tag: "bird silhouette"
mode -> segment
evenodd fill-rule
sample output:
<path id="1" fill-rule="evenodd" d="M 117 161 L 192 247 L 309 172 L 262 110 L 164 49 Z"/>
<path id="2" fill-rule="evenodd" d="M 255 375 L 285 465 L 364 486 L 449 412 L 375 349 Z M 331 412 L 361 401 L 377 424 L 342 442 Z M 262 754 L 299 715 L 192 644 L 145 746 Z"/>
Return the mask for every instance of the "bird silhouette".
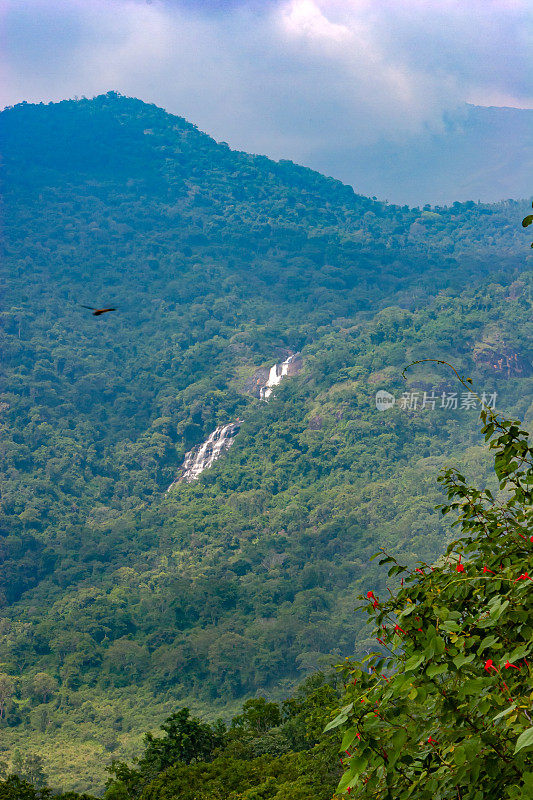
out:
<path id="1" fill-rule="evenodd" d="M 93 316 L 99 316 L 105 313 L 117 310 L 115 307 L 105 308 L 101 308 L 99 309 L 91 307 L 84 305 L 80 306 L 82 307 L 90 310 L 93 312 Z"/>

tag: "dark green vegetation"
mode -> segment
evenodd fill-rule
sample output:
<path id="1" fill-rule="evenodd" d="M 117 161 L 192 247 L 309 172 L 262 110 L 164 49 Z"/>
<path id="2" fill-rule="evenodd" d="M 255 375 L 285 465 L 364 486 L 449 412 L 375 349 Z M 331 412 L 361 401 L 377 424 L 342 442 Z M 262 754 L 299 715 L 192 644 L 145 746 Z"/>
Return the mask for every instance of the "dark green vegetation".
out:
<path id="1" fill-rule="evenodd" d="M 104 800 L 125 800 L 171 798 L 183 800 L 249 800 L 256 798 L 283 800 L 297 800 L 311 797 L 315 800 L 330 800 L 341 774 L 341 766 L 337 754 L 339 740 L 336 735 L 323 736 L 323 728 L 340 695 L 337 678 L 317 673 L 306 681 L 294 696 L 280 705 L 261 698 L 246 700 L 240 713 L 227 726 L 221 719 L 211 725 L 193 717 L 185 707 L 171 715 L 163 724 L 159 735 L 146 734 L 143 741 L 144 751 L 132 766 L 120 761 L 112 761 Z M 12 774 L 0 782 L 0 800 L 43 800 L 56 794 L 42 786 L 42 782 Z M 84 800 L 84 796 L 73 794 L 71 800 Z"/>
<path id="2" fill-rule="evenodd" d="M 347 187 L 295 165 L 232 152 L 182 120 L 138 101 L 110 95 L 93 100 L 9 109 L 0 115 L 4 174 L 2 443 L 1 590 L 1 720 L 5 761 L 15 748 L 40 753 L 54 785 L 101 789 L 104 763 L 135 754 L 141 734 L 184 704 L 212 719 L 235 713 L 243 697 L 263 690 L 281 700 L 308 671 L 373 646 L 360 618 L 353 613 L 354 596 L 371 581 L 379 589 L 379 569 L 367 562 L 380 545 L 409 562 L 435 559 L 445 548 L 448 532 L 433 508 L 440 498 L 434 476 L 452 455 L 481 480 L 489 471 L 472 410 L 375 411 L 374 394 L 379 387 L 400 395 L 407 387 L 398 373 L 409 360 L 431 356 L 450 358 L 484 390 L 499 392 L 498 407 L 521 418 L 531 413 L 531 277 L 526 271 L 524 204 L 466 205 L 421 210 L 387 206 L 356 195 Z M 239 416 L 245 420 L 231 452 L 196 484 L 165 493 L 186 451 L 221 423 Z M 282 385 L 267 405 L 243 394 L 243 385 L 256 367 L 277 361 L 289 349 L 304 353 L 305 371 Z M 411 389 L 457 392 L 456 383 L 433 366 L 423 365 L 408 378 Z M 77 304 L 118 307 L 118 311 L 96 319 Z"/>
<path id="3" fill-rule="evenodd" d="M 171 716 L 162 727 L 164 733 L 162 737 L 146 736 L 144 754 L 133 767 L 115 761 L 110 770 L 112 776 L 105 794 L 106 800 L 133 800 L 137 798 L 156 800 L 163 797 L 178 797 L 184 800 L 198 800 L 202 798 L 275 798 L 279 800 L 295 800 L 311 797 L 315 800 L 330 800 L 341 772 L 337 751 L 339 742 L 336 736 L 323 737 L 323 728 L 329 711 L 339 699 L 339 692 L 335 679 L 325 680 L 323 675 L 317 674 L 306 682 L 295 696 L 280 706 L 260 698 L 246 701 L 241 714 L 234 717 L 229 728 L 220 721 L 211 726 L 191 718 L 188 709 L 183 709 Z"/>
<path id="4" fill-rule="evenodd" d="M 495 471 L 500 485 L 498 494 L 471 487 L 456 469 L 448 469 L 439 479 L 447 491 L 449 503 L 442 506 L 443 514 L 458 514 L 462 536 L 450 544 L 445 554 L 433 565 L 421 564 L 416 572 L 398 564 L 394 558 L 386 556 L 379 563 L 391 565 L 388 576 L 405 575 L 405 584 L 396 595 L 378 597 L 371 589 L 363 600 L 375 620 L 375 633 L 381 649 L 364 662 L 346 662 L 343 670 L 346 690 L 341 711 L 325 730 L 343 728 L 342 752 L 348 757 L 338 792 L 345 797 L 405 800 L 453 799 L 484 800 L 488 797 L 516 800 L 533 796 L 533 721 L 531 717 L 531 691 L 533 640 L 533 450 L 521 425 L 486 410 L 482 413 L 483 432 L 495 454 Z"/>

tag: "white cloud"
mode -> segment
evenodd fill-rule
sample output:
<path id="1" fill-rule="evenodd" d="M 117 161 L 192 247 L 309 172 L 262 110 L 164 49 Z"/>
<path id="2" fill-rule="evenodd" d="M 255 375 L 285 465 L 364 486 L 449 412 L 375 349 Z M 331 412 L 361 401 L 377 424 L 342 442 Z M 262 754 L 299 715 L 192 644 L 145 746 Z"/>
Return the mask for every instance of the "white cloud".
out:
<path id="1" fill-rule="evenodd" d="M 287 30 L 292 33 L 328 41 L 341 42 L 351 39 L 353 34 L 349 27 L 331 22 L 322 12 L 318 6 L 311 0 L 293 0 L 281 11 L 281 18 Z"/>

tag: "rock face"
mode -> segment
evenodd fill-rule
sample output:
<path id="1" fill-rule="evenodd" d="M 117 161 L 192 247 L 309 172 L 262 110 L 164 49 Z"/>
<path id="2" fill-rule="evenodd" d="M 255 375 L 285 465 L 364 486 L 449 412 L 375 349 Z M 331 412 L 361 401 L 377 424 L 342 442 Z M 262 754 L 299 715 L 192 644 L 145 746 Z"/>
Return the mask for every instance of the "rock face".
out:
<path id="1" fill-rule="evenodd" d="M 297 374 L 302 368 L 303 364 L 301 356 L 297 353 L 289 356 L 286 360 L 271 367 L 265 384 L 260 389 L 260 399 L 267 401 L 271 395 L 274 387 L 280 383 L 283 377 Z"/>
<path id="2" fill-rule="evenodd" d="M 243 421 L 238 420 L 216 428 L 210 435 L 206 441 L 186 453 L 178 478 L 169 486 L 168 491 L 178 483 L 185 482 L 189 483 L 197 479 L 204 470 L 210 468 L 219 457 L 231 447 Z"/>
<path id="3" fill-rule="evenodd" d="M 267 366 L 256 370 L 252 376 L 246 380 L 243 389 L 247 393 L 259 399 L 261 390 L 266 384 L 268 380 L 270 370 Z"/>
<path id="4" fill-rule="evenodd" d="M 493 372 L 508 378 L 516 376 L 530 376 L 533 371 L 530 363 L 527 358 L 516 352 L 499 340 L 491 341 L 484 340 L 476 344 L 473 353 L 473 358 L 477 366 L 482 366 Z"/>

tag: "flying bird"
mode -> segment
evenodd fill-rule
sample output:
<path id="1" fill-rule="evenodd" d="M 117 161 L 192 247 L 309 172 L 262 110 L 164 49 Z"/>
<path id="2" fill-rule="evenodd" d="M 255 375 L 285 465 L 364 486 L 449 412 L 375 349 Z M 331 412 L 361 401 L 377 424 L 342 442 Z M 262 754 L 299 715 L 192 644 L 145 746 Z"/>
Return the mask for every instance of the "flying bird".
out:
<path id="1" fill-rule="evenodd" d="M 91 310 L 93 312 L 93 316 L 98 316 L 111 311 L 117 310 L 117 309 L 113 307 L 107 308 L 102 308 L 98 309 L 91 307 L 83 305 L 81 307 Z"/>

